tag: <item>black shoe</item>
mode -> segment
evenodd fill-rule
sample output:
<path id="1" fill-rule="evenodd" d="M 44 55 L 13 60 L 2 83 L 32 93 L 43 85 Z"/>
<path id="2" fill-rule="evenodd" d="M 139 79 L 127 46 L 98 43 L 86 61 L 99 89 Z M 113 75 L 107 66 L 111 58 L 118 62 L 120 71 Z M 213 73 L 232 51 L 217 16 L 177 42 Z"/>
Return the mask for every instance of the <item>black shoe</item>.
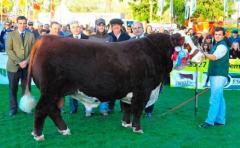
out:
<path id="1" fill-rule="evenodd" d="M 205 122 L 199 125 L 200 128 L 209 128 L 213 126 L 213 125 L 210 124 Z"/>
<path id="2" fill-rule="evenodd" d="M 16 114 L 16 112 L 9 112 L 9 116 L 12 117 L 14 117 Z"/>
<path id="3" fill-rule="evenodd" d="M 151 118 L 152 117 L 152 113 L 146 113 L 146 115 L 144 115 L 148 118 Z"/>
<path id="4" fill-rule="evenodd" d="M 224 126 L 224 124 L 216 122 L 214 122 L 214 126 Z"/>
<path id="5" fill-rule="evenodd" d="M 78 112 L 75 110 L 73 111 L 71 111 L 70 114 L 76 114 Z"/>

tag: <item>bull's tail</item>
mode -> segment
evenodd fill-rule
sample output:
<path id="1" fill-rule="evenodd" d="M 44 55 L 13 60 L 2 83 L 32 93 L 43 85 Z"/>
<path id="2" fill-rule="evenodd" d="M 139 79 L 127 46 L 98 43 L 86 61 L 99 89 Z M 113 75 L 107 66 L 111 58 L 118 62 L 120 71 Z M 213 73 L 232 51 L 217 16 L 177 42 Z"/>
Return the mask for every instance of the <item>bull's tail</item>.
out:
<path id="1" fill-rule="evenodd" d="M 33 46 L 31 50 L 29 61 L 28 70 L 27 78 L 26 83 L 25 93 L 23 97 L 21 99 L 19 103 L 19 108 L 23 111 L 29 113 L 31 113 L 32 109 L 35 108 L 36 104 L 36 102 L 34 98 L 31 94 L 29 88 L 30 88 L 29 85 L 31 85 L 32 68 L 32 66 L 34 62 L 37 50 L 41 45 L 42 41 L 41 39 L 37 41 Z"/>
<path id="2" fill-rule="evenodd" d="M 29 56 L 28 72 L 27 76 L 26 87 L 24 96 L 25 95 L 26 95 L 30 94 L 29 85 L 31 85 L 31 81 L 30 83 L 31 79 L 32 71 L 32 66 L 34 62 L 35 57 L 37 49 L 40 47 L 42 40 L 40 39 L 41 40 L 37 40 L 35 44 L 33 46 L 31 50 L 31 52 Z"/>

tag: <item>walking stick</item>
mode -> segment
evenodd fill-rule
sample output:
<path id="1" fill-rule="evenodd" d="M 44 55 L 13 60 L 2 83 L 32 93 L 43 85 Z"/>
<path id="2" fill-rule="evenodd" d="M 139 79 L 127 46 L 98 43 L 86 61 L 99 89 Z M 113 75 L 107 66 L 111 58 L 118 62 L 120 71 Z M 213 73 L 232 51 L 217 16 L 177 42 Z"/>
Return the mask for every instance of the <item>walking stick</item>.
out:
<path id="1" fill-rule="evenodd" d="M 164 116 L 169 113 L 172 112 L 173 112 L 179 109 L 189 103 L 193 101 L 194 99 L 195 101 L 195 96 L 194 96 L 189 99 L 180 104 L 165 112 L 160 115 L 161 116 L 159 117 Z M 197 97 L 200 96 L 205 93 L 210 89 L 208 88 L 204 89 L 202 92 L 198 93 L 197 92 Z"/>
<path id="2" fill-rule="evenodd" d="M 195 118 L 197 116 L 198 108 L 198 64 L 195 64 L 196 68 L 195 74 L 196 72 L 195 85 L 195 100 L 194 98 L 195 102 L 194 112 Z"/>

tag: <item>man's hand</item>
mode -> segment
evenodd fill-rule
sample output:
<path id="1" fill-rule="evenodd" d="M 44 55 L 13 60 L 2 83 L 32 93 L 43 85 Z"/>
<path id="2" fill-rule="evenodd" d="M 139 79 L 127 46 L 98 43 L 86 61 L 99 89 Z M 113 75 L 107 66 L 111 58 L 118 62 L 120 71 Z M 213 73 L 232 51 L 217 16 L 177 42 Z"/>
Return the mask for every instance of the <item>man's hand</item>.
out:
<path id="1" fill-rule="evenodd" d="M 26 61 L 28 60 L 25 60 L 21 62 L 20 61 L 19 65 L 22 69 L 27 67 L 28 62 Z"/>

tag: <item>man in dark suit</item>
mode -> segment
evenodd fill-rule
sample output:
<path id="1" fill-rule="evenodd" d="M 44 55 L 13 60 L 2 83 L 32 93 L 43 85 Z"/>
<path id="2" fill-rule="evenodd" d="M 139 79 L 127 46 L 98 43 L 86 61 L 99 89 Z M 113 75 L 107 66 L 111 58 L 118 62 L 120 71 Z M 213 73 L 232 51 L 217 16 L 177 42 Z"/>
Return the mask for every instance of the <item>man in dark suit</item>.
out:
<path id="1" fill-rule="evenodd" d="M 88 39 L 89 37 L 83 33 L 82 34 L 82 29 L 78 21 L 73 21 L 70 25 L 70 30 L 72 34 L 68 37 L 79 39 Z M 77 112 L 78 106 L 78 101 L 70 97 L 69 104 L 70 102 L 70 112 L 71 114 L 75 114 Z"/>
<path id="2" fill-rule="evenodd" d="M 120 19 L 117 18 L 110 20 L 110 23 L 112 31 L 107 35 L 109 35 L 108 39 L 110 39 L 107 41 L 112 42 L 118 42 L 128 40 L 130 39 L 130 37 L 127 33 L 122 31 L 123 26 L 121 25 L 123 25 L 123 21 Z M 115 101 L 116 100 L 112 100 L 110 101 L 109 102 L 109 111 L 110 113 L 114 111 Z M 120 101 L 120 105 L 122 105 L 121 103 Z"/>
<path id="3" fill-rule="evenodd" d="M 74 38 L 81 39 L 88 39 L 89 37 L 82 32 L 82 29 L 78 21 L 73 21 L 70 25 L 70 30 L 72 34 L 68 37 Z"/>
<path id="4" fill-rule="evenodd" d="M 30 51 L 35 41 L 35 38 L 33 33 L 29 32 L 26 31 L 27 21 L 26 17 L 22 16 L 18 16 L 16 22 L 17 20 L 17 29 L 14 31 L 8 33 L 6 44 L 6 48 L 8 56 L 7 67 L 9 83 L 10 111 L 9 116 L 14 116 L 17 112 L 18 103 L 17 102 L 17 98 L 18 84 L 20 79 L 21 79 L 22 91 L 24 93 L 26 87 L 27 69 L 29 58 Z"/>
<path id="5" fill-rule="evenodd" d="M 134 22 L 132 25 L 133 34 L 135 35 L 130 39 L 139 39 L 144 37 L 148 34 L 145 34 L 144 31 L 143 24 L 140 22 Z M 145 108 L 145 112 L 147 117 L 151 117 L 152 115 L 153 110 L 154 108 L 154 104 L 151 105 Z M 151 92 L 154 93 L 158 94 L 161 92 L 158 92 L 162 89 L 162 85 L 161 84 L 160 89 L 159 91 L 158 87 L 154 90 Z"/>

